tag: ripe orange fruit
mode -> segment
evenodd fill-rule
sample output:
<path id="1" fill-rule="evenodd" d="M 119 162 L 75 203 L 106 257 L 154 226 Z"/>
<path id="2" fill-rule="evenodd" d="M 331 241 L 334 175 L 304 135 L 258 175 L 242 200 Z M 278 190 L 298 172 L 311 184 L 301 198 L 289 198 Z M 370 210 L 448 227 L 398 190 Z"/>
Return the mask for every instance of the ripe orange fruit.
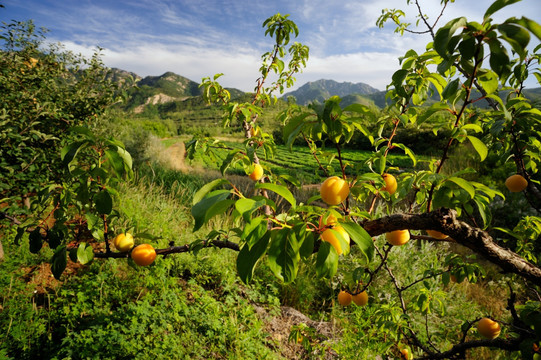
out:
<path id="1" fill-rule="evenodd" d="M 260 131 L 259 132 L 259 128 L 253 127 L 250 129 L 250 133 L 251 137 L 255 137 L 259 135 Z"/>
<path id="2" fill-rule="evenodd" d="M 123 252 L 129 251 L 134 245 L 134 239 L 131 233 L 122 233 L 118 235 L 113 239 L 113 244 L 118 251 Z"/>
<path id="3" fill-rule="evenodd" d="M 135 263 L 140 266 L 147 266 L 153 263 L 157 255 L 155 249 L 149 244 L 141 244 L 134 248 L 131 253 L 131 256 Z"/>
<path id="4" fill-rule="evenodd" d="M 343 306 L 348 306 L 352 301 L 352 296 L 350 293 L 343 290 L 341 290 L 338 295 L 338 302 Z"/>
<path id="5" fill-rule="evenodd" d="M 337 176 L 333 176 L 326 179 L 321 186 L 320 192 L 322 200 L 329 205 L 338 205 L 348 197 L 350 189 L 348 183 L 343 179 Z"/>
<path id="6" fill-rule="evenodd" d="M 359 306 L 365 306 L 368 302 L 368 295 L 365 290 L 362 292 L 352 296 L 352 299 L 355 304 Z"/>
<path id="7" fill-rule="evenodd" d="M 263 169 L 261 165 L 259 164 L 254 164 L 254 170 L 249 176 L 252 180 L 257 181 L 259 181 L 263 176 Z"/>
<path id="8" fill-rule="evenodd" d="M 335 215 L 331 214 L 330 214 L 325 218 L 324 219 L 325 215 L 322 215 L 320 218 L 319 223 L 319 227 L 322 228 L 325 226 L 332 226 L 336 224 L 338 220 Z"/>
<path id="9" fill-rule="evenodd" d="M 348 244 L 350 243 L 350 236 L 343 227 L 338 225 L 331 228 L 333 229 L 329 228 L 322 232 L 320 236 L 322 240 L 329 242 L 335 249 L 339 256 L 344 252 L 340 244 L 340 242 L 333 230 L 339 233 L 345 239 Z"/>
<path id="10" fill-rule="evenodd" d="M 478 321 L 477 328 L 480 335 L 488 339 L 493 339 L 499 336 L 501 329 L 500 324 L 488 318 L 484 318 Z"/>
<path id="11" fill-rule="evenodd" d="M 407 230 L 398 230 L 386 233 L 386 238 L 389 243 L 394 246 L 400 246 L 406 244 L 410 239 L 410 235 L 409 230 L 405 229 Z"/>
<path id="12" fill-rule="evenodd" d="M 448 238 L 448 235 L 447 235 L 435 230 L 426 230 L 427 234 L 432 237 L 436 239 L 444 239 Z"/>
<path id="13" fill-rule="evenodd" d="M 401 356 L 400 358 L 406 360 L 410 360 L 410 357 L 409 350 L 406 348 L 400 350 Z"/>
<path id="14" fill-rule="evenodd" d="M 509 191 L 512 192 L 520 192 L 526 189 L 528 185 L 528 183 L 526 179 L 522 176 L 518 174 L 516 174 L 511 176 L 506 179 L 505 184 Z"/>
<path id="15" fill-rule="evenodd" d="M 397 188 L 397 183 L 396 179 L 393 175 L 385 173 L 382 176 L 384 181 L 386 185 L 380 189 L 383 191 L 387 191 L 391 195 L 392 195 L 396 192 Z"/>

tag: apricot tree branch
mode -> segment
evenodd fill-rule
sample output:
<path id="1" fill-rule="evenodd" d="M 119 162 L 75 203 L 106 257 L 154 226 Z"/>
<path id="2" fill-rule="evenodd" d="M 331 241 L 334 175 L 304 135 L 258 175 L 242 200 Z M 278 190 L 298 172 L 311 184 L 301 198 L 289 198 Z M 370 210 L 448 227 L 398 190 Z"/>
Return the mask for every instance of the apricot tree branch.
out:
<path id="1" fill-rule="evenodd" d="M 469 248 L 484 257 L 489 261 L 497 265 L 506 272 L 517 274 L 523 278 L 530 281 L 536 285 L 541 285 L 541 268 L 529 262 L 511 250 L 503 248 L 496 244 L 491 236 L 486 232 L 480 229 L 474 227 L 456 218 L 457 214 L 455 210 L 443 208 L 431 212 L 420 214 L 398 214 L 392 215 L 375 220 L 365 221 L 362 225 L 367 232 L 372 236 L 376 236 L 391 231 L 404 229 L 419 230 L 436 230 L 444 233 L 453 238 L 455 242 Z"/>
<path id="2" fill-rule="evenodd" d="M 498 338 L 491 340 L 486 339 L 484 340 L 476 340 L 460 343 L 455 345 L 450 349 L 444 352 L 438 353 L 432 353 L 416 358 L 416 360 L 420 360 L 447 359 L 455 358 L 456 355 L 465 353 L 465 351 L 471 349 L 481 347 L 499 348 L 500 349 L 510 351 L 515 351 L 519 350 L 519 346 L 523 339 L 522 337 L 508 339 Z"/>
<path id="3" fill-rule="evenodd" d="M 239 245 L 237 243 L 225 240 L 205 240 L 205 241 L 178 246 L 171 246 L 167 248 L 161 249 L 156 249 L 156 254 L 164 256 L 166 255 L 178 253 L 184 253 L 192 251 L 195 248 L 206 248 L 213 247 L 223 249 L 230 249 L 236 251 L 240 251 Z M 98 252 L 93 254 L 95 258 L 125 258 L 129 256 L 129 252 L 112 252 L 108 253 Z"/>

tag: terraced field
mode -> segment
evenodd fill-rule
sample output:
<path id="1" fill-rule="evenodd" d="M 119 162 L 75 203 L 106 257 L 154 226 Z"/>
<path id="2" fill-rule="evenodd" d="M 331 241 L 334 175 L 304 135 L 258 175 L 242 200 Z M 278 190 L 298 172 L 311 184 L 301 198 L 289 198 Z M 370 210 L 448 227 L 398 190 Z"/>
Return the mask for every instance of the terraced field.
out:
<path id="1" fill-rule="evenodd" d="M 303 183 L 307 184 L 319 182 L 323 178 L 327 176 L 323 168 L 329 173 L 340 173 L 340 166 L 335 149 L 329 149 L 318 154 L 318 161 L 308 147 L 294 146 L 291 151 L 285 146 L 277 144 L 274 156 L 266 158 L 264 152 L 260 150 L 258 154 L 264 167 L 273 174 L 293 176 Z M 223 145 L 227 147 L 223 149 L 213 148 L 211 154 L 205 154 L 198 152 L 195 158 L 195 162 L 211 169 L 219 169 L 223 161 L 231 149 L 242 149 L 244 144 L 234 141 L 224 141 Z M 343 161 L 348 174 L 371 171 L 366 163 L 373 152 L 348 149 L 342 151 Z M 412 162 L 410 158 L 403 154 L 398 153 L 390 155 L 388 159 L 389 163 L 401 169 L 412 169 Z M 228 169 L 229 173 L 244 174 L 242 166 L 238 163 L 235 167 Z M 184 140 L 180 138 L 164 140 L 164 144 L 168 146 Z"/>

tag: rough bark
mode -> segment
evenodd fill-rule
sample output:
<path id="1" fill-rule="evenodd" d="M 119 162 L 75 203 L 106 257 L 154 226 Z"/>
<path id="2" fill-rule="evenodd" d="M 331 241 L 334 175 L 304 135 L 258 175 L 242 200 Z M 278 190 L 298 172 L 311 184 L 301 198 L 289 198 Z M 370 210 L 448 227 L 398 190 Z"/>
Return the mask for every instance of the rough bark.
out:
<path id="1" fill-rule="evenodd" d="M 372 236 L 376 236 L 386 232 L 402 229 L 421 230 L 425 230 L 430 229 L 439 231 L 448 235 L 457 243 L 469 248 L 500 267 L 505 272 L 514 273 L 530 281 L 536 285 L 541 286 L 541 268 L 529 262 L 511 250 L 503 248 L 495 243 L 492 237 L 486 232 L 478 228 L 473 227 L 466 223 L 456 218 L 456 211 L 442 208 L 428 213 L 418 214 L 396 214 L 374 220 L 367 221 L 362 224 L 366 231 Z"/>

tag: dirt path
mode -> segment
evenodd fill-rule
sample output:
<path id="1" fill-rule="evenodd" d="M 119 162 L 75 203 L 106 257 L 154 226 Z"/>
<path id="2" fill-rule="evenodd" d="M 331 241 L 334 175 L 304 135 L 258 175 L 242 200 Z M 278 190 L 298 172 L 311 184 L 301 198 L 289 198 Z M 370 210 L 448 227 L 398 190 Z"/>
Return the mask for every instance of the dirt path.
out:
<path id="1" fill-rule="evenodd" d="M 164 150 L 163 156 L 162 158 L 164 161 L 171 169 L 176 170 L 185 171 L 190 169 L 190 166 L 185 163 L 185 157 L 186 153 L 185 146 L 183 142 L 177 142 Z"/>

